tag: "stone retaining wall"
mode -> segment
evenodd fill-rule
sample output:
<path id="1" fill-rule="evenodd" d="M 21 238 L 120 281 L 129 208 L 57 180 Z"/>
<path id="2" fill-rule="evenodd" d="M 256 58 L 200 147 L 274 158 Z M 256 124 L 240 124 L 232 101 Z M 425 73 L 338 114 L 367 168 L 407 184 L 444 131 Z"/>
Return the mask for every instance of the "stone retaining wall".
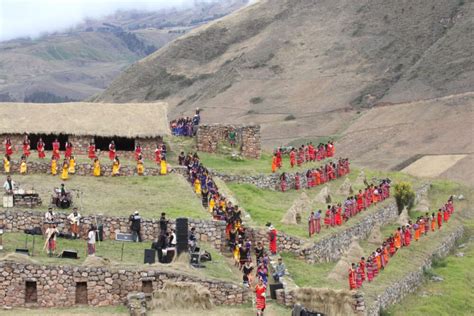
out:
<path id="1" fill-rule="evenodd" d="M 219 143 L 228 142 L 228 138 L 229 132 L 233 131 L 236 132 L 236 136 L 237 146 L 240 146 L 241 152 L 244 157 L 255 158 L 259 159 L 261 152 L 261 146 L 260 125 L 225 125 L 215 124 L 213 125 L 199 125 L 196 136 L 197 140 L 197 145 L 198 151 L 213 153 L 217 152 Z"/>
<path id="2" fill-rule="evenodd" d="M 459 226 L 443 240 L 438 248 L 426 258 L 422 265 L 414 271 L 407 271 L 404 277 L 390 284 L 383 292 L 378 294 L 375 302 L 367 308 L 367 315 L 373 316 L 377 316 L 383 308 L 384 310 L 391 305 L 398 303 L 407 295 L 414 292 L 424 281 L 424 270 L 431 268 L 433 257 L 443 257 L 447 256 L 458 240 L 463 236 L 464 230 L 463 226 Z"/>
<path id="3" fill-rule="evenodd" d="M 43 227 L 44 213 L 40 211 L 7 209 L 0 213 L 0 227 L 3 227 L 5 232 L 19 232 L 36 227 Z M 224 249 L 225 245 L 225 221 L 217 221 L 193 219 L 189 219 L 189 227 L 196 227 L 196 237 L 201 241 L 209 242 L 215 248 L 219 250 Z M 130 223 L 128 217 L 97 216 L 97 222 L 103 224 L 104 234 L 104 239 L 114 239 L 117 232 L 130 233 Z M 141 233 L 143 240 L 152 241 L 158 237 L 160 231 L 159 224 L 159 220 L 151 219 L 142 219 L 142 228 Z M 70 226 L 67 219 L 68 213 L 57 212 L 56 216 L 58 223 L 59 232 L 70 233 Z M 91 224 L 96 224 L 96 216 L 84 215 L 81 220 L 81 236 L 86 236 L 87 231 Z M 175 229 L 175 222 L 170 219 L 170 227 Z"/>
<path id="4" fill-rule="evenodd" d="M 98 306 L 117 305 L 126 303 L 128 293 L 141 291 L 147 286 L 142 282 L 147 282 L 153 291 L 161 289 L 164 281 L 198 283 L 210 291 L 212 301 L 218 305 L 233 305 L 245 303 L 249 298 L 248 290 L 234 283 L 206 279 L 170 272 L 161 271 L 157 268 L 129 270 L 128 269 L 114 270 L 103 267 L 98 268 L 94 267 L 50 266 L 31 264 L 23 264 L 12 262 L 0 262 L 0 304 L 5 307 L 71 307 L 76 305 L 77 296 L 83 296 L 89 306 Z M 86 292 L 76 293 L 77 282 L 85 282 Z M 36 293 L 31 290 L 26 291 L 26 282 L 36 285 Z M 35 293 L 38 302 L 25 302 L 26 298 L 31 298 Z"/>

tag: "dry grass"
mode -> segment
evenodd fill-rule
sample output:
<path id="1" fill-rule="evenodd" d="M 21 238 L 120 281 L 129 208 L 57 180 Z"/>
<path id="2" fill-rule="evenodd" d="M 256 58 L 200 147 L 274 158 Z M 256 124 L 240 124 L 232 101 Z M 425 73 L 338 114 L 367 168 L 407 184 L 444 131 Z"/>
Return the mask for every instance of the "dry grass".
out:
<path id="1" fill-rule="evenodd" d="M 124 104 L 75 102 L 71 103 L 38 104 L 34 103 L 0 103 L 0 134 L 9 134 L 16 133 L 57 134 L 88 135 L 132 137 L 151 137 L 169 135 L 169 124 L 167 116 L 167 103 L 128 103 Z"/>

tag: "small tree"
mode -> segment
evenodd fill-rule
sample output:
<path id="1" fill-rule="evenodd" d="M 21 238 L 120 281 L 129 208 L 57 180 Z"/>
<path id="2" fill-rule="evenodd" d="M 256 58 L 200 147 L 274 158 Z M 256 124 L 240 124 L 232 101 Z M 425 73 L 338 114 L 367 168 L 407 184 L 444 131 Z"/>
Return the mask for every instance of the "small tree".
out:
<path id="1" fill-rule="evenodd" d="M 395 187 L 395 194 L 394 194 L 396 201 L 398 209 L 398 212 L 400 215 L 405 206 L 409 211 L 413 208 L 415 201 L 415 193 L 410 183 L 406 182 L 402 182 L 395 184 L 394 189 Z"/>

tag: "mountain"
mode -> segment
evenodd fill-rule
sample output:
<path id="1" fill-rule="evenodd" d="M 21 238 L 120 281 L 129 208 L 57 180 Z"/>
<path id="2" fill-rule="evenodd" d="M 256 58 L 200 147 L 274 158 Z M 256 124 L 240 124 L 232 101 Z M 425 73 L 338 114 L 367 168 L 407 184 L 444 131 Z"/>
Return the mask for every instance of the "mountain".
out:
<path id="1" fill-rule="evenodd" d="M 415 144 L 424 144 L 421 154 L 458 153 L 474 153 L 472 121 L 474 74 L 473 18 L 474 6 L 472 1 L 452 0 L 387 1 L 383 0 L 356 1 L 352 0 L 261 0 L 212 23 L 197 28 L 129 67 L 95 100 L 99 102 L 143 102 L 163 100 L 169 103 L 171 116 L 188 115 L 197 107 L 202 108 L 204 122 L 245 123 L 253 122 L 262 124 L 262 139 L 266 147 L 311 140 L 316 141 L 329 137 L 339 139 L 341 153 L 361 154 L 361 163 L 370 159 L 363 153 L 385 148 L 395 155 L 382 167 L 390 169 L 421 152 Z M 410 131 L 403 134 L 406 139 L 385 137 L 383 126 L 377 125 L 379 121 L 404 124 L 402 118 L 414 124 L 402 126 Z M 360 131 L 370 129 L 372 125 L 374 130 L 361 138 L 353 136 Z M 446 129 L 446 121 L 451 122 L 449 131 L 437 128 L 436 119 Z M 453 137 L 449 145 L 445 133 Z M 375 162 L 382 156 L 378 155 L 369 161 Z M 436 142 L 436 138 L 444 138 L 444 142 Z M 367 149 L 366 143 L 375 146 Z M 399 118 L 396 109 L 402 111 Z M 375 117 L 368 113 L 379 113 Z M 425 133 L 433 134 L 429 139 Z"/>
<path id="2" fill-rule="evenodd" d="M 0 42 L 0 101 L 55 102 L 81 100 L 103 91 L 111 81 L 132 63 L 152 53 L 172 40 L 207 22 L 220 18 L 246 5 L 248 0 L 223 0 L 216 2 L 195 1 L 194 6 L 181 9 L 171 9 L 154 12 L 120 11 L 110 16 L 96 20 L 87 20 L 82 24 L 67 31 L 50 34 L 37 39 L 18 39 Z"/>

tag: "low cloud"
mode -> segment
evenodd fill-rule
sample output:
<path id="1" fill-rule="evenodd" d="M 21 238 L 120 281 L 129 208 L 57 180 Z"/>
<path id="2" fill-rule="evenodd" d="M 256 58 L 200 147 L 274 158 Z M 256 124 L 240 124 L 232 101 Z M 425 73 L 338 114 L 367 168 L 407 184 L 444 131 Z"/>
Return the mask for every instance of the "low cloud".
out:
<path id="1" fill-rule="evenodd" d="M 189 7 L 194 5 L 194 3 L 211 2 L 215 2 L 220 0 L 140 0 L 136 1 L 130 0 L 0 0 L 0 41 L 3 41 L 20 37 L 30 37 L 34 38 L 46 33 L 64 30 L 79 24 L 87 18 L 99 18 L 107 15 L 112 14 L 118 10 L 139 10 L 154 11 L 163 9 Z"/>

